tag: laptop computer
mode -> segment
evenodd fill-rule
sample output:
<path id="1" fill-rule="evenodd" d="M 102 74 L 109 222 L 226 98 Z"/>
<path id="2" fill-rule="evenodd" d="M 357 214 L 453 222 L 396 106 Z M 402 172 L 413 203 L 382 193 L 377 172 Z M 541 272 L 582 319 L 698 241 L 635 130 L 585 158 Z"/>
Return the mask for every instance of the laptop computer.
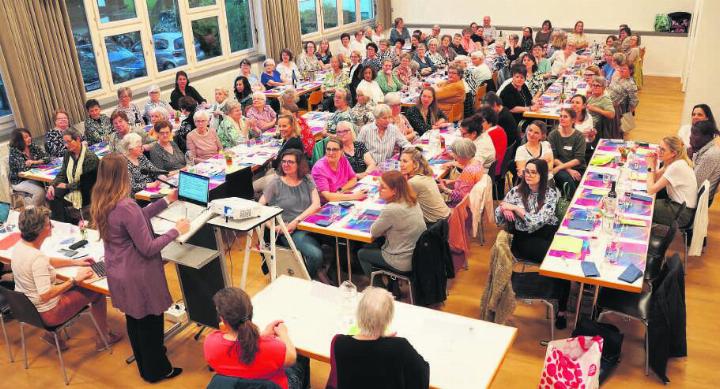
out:
<path id="1" fill-rule="evenodd" d="M 214 214 L 207 208 L 209 200 L 209 196 L 210 190 L 209 186 L 210 178 L 205 176 L 180 170 L 178 180 L 178 201 L 173 203 L 166 209 L 157 216 L 167 221 L 174 223 L 181 219 L 188 219 L 190 222 L 190 230 L 185 234 L 179 236 L 176 240 L 183 243 L 198 231 Z"/>

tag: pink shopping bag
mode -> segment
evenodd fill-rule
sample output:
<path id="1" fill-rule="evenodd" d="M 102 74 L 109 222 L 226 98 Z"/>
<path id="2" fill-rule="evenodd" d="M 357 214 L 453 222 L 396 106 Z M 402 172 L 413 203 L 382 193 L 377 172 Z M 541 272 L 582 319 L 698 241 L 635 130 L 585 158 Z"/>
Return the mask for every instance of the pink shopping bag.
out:
<path id="1" fill-rule="evenodd" d="M 581 336 L 577 337 L 552 341 L 548 345 L 542 375 L 539 385 L 539 389 L 568 389 L 572 388 L 583 389 L 595 389 L 599 387 L 599 374 L 603 340 L 600 336 Z"/>

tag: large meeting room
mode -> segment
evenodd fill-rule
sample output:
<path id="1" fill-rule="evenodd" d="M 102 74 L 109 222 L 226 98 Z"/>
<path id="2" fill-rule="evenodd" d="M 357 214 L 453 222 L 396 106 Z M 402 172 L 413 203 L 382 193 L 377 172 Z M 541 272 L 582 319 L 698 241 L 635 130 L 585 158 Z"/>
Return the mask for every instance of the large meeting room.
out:
<path id="1" fill-rule="evenodd" d="M 0 388 L 412 389 L 542 388 L 709 388 L 717 386 L 720 339 L 717 335 L 720 265 L 713 260 L 720 247 L 715 199 L 720 181 L 720 131 L 712 110 L 720 112 L 717 38 L 720 34 L 720 2 L 712 0 L 546 1 L 401 0 L 0 0 Z"/>

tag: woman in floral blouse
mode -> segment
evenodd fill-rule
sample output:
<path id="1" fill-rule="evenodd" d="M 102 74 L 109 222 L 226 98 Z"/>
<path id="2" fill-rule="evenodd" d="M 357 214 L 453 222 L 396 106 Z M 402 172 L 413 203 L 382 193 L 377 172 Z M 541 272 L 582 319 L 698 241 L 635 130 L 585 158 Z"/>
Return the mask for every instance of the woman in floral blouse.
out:
<path id="1" fill-rule="evenodd" d="M 313 41 L 306 42 L 304 47 L 305 51 L 298 56 L 297 61 L 297 65 L 300 72 L 303 78 L 307 78 L 311 73 L 319 71 L 323 69 L 323 63 L 317 58 L 316 53 L 316 47 Z"/>
<path id="2" fill-rule="evenodd" d="M 30 169 L 34 166 L 49 162 L 47 155 L 43 149 L 32 143 L 32 137 L 29 131 L 24 128 L 16 128 L 12 133 L 9 151 L 9 180 L 13 191 L 30 194 L 31 203 L 35 205 L 40 205 L 44 202 L 45 191 L 43 185 L 33 180 L 23 180 L 19 174 Z"/>
<path id="3" fill-rule="evenodd" d="M 453 207 L 460 203 L 467 194 L 469 194 L 473 186 L 482 179 L 484 172 L 483 162 L 474 158 L 476 151 L 476 146 L 470 139 L 462 138 L 455 141 L 452 145 L 452 154 L 456 164 L 456 170 L 462 172 L 453 179 L 447 180 L 441 179 L 439 185 L 440 191 L 446 195 L 448 206 Z"/>
<path id="4" fill-rule="evenodd" d="M 125 112 L 129 120 L 129 123 L 133 126 L 139 124 L 144 124 L 142 113 L 138 107 L 132 101 L 132 90 L 128 87 L 122 87 L 117 90 L 118 101 L 118 105 L 116 109 L 117 110 Z"/>
<path id="5" fill-rule="evenodd" d="M 439 46 L 438 40 L 435 38 L 431 38 L 428 43 L 428 53 L 427 55 L 432 62 L 436 66 L 444 66 L 448 64 L 446 57 L 441 54 L 438 50 Z"/>
<path id="6" fill-rule="evenodd" d="M 411 64 L 412 60 L 412 56 L 408 53 L 404 53 L 400 58 L 400 65 L 395 68 L 394 72 L 397 77 L 403 84 L 408 85 L 413 77 L 415 76 L 415 71 Z"/>
<path id="7" fill-rule="evenodd" d="M 544 90 L 544 79 L 543 75 L 537 72 L 538 67 L 536 62 L 536 58 L 532 55 L 526 54 L 522 57 L 521 63 L 526 67 L 527 73 L 526 79 L 525 83 L 534 99 L 535 100 L 540 97 Z"/>
<path id="8" fill-rule="evenodd" d="M 321 91 L 324 93 L 323 106 L 324 110 L 332 112 L 334 110 L 333 103 L 333 99 L 334 91 L 339 88 L 344 89 L 349 85 L 350 81 L 348 74 L 344 72 L 342 63 L 338 57 L 334 57 L 329 59 L 330 72 L 326 74 L 325 78 L 321 87 Z"/>
<path id="9" fill-rule="evenodd" d="M 122 138 L 122 149 L 127 161 L 127 165 L 131 181 L 131 185 L 132 193 L 134 194 L 147 188 L 155 188 L 159 186 L 159 182 L 154 180 L 152 176 L 143 173 L 143 170 L 159 170 L 144 156 L 143 151 L 142 139 L 137 133 L 129 133 Z"/>
<path id="10" fill-rule="evenodd" d="M 512 249 L 514 253 L 524 260 L 539 263 L 543 260 L 549 248 L 558 227 L 558 220 L 555 210 L 560 194 L 556 188 L 548 185 L 548 166 L 546 160 L 535 158 L 526 163 L 520 184 L 510 190 L 495 211 L 496 220 L 498 224 L 511 224 L 513 231 Z M 567 291 L 560 296 L 556 326 L 560 329 L 565 328 L 566 323 L 565 314 L 567 307 L 567 296 L 569 292 L 570 285 L 568 281 L 558 280 L 557 286 Z"/>
<path id="11" fill-rule="evenodd" d="M 112 124 L 108 116 L 101 113 L 100 103 L 95 99 L 90 99 L 86 102 L 85 106 L 88 116 L 85 121 L 85 138 L 89 145 L 92 145 L 104 141 L 111 134 L 113 129 Z"/>
<path id="12" fill-rule="evenodd" d="M 247 118 L 253 120 L 251 127 L 257 132 L 261 133 L 275 126 L 276 116 L 277 116 L 274 110 L 268 105 L 266 103 L 267 98 L 263 92 L 255 92 L 252 96 L 253 105 L 249 107 L 246 113 Z"/>
<path id="13" fill-rule="evenodd" d="M 53 119 L 55 126 L 46 133 L 45 138 L 45 149 L 50 158 L 59 158 L 63 157 L 66 150 L 66 147 L 63 138 L 63 133 L 69 126 L 69 117 L 66 111 L 59 109 L 54 112 Z"/>
<path id="14" fill-rule="evenodd" d="M 218 127 L 217 134 L 221 144 L 225 148 L 231 148 L 242 142 L 247 140 L 257 135 L 257 133 L 253 132 L 249 124 L 249 120 L 245 120 L 242 115 L 242 108 L 240 103 L 236 101 L 228 101 L 225 107 L 227 112 L 223 120 Z"/>
<path id="15" fill-rule="evenodd" d="M 341 141 L 344 154 L 350 164 L 358 179 L 365 177 L 369 173 L 375 170 L 377 166 L 372 156 L 364 143 L 356 141 L 356 138 L 352 123 L 347 121 L 343 121 L 337 124 L 337 136 Z"/>
<path id="16" fill-rule="evenodd" d="M 351 109 L 350 113 L 353 123 L 359 128 L 370 122 L 374 121 L 373 111 L 376 105 L 370 98 L 371 93 L 363 86 L 359 86 L 356 91 L 357 100 L 357 104 Z"/>

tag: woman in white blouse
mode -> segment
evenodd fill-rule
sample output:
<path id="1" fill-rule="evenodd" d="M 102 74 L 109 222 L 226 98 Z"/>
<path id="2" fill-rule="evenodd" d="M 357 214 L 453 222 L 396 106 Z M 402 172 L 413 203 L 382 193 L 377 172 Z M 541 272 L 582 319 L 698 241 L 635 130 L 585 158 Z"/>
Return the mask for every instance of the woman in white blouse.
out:
<path id="1" fill-rule="evenodd" d="M 290 49 L 284 48 L 286 49 L 282 49 L 280 54 L 281 60 L 276 66 L 276 70 L 280 73 L 282 80 L 287 83 L 291 83 L 293 80 L 293 73 L 295 77 L 297 79 L 301 78 L 300 77 L 299 69 L 293 60 L 293 54 Z"/>
<path id="2" fill-rule="evenodd" d="M 358 88 L 362 88 L 370 93 L 370 96 L 369 96 L 374 103 L 382 103 L 384 100 L 384 95 L 379 85 L 375 79 L 377 74 L 374 68 L 367 66 L 363 68 L 362 79 L 358 85 Z"/>
<path id="3" fill-rule="evenodd" d="M 553 154 L 551 145 L 545 139 L 547 132 L 547 126 L 543 121 L 535 120 L 527 127 L 526 131 L 527 143 L 518 147 L 515 157 L 516 168 L 519 176 L 522 178 L 526 163 L 530 160 L 535 158 L 545 160 L 549 166 L 553 166 Z M 550 170 L 548 179 L 552 179 L 552 173 Z"/>

